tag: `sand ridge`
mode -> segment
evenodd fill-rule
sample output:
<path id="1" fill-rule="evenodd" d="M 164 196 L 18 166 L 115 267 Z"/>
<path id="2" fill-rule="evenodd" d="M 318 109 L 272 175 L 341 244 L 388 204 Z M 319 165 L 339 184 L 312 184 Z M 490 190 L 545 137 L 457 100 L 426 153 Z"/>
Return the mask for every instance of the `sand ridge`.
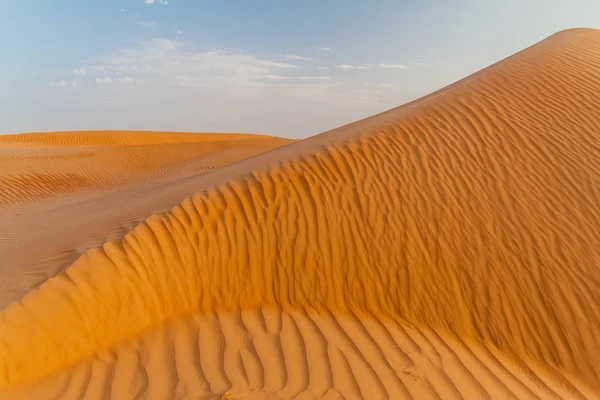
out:
<path id="1" fill-rule="evenodd" d="M 0 308 L 20 298 L 30 290 L 60 272 L 86 251 L 104 242 L 121 236 L 139 221 L 160 210 L 161 200 L 156 194 L 147 202 L 143 191 L 155 192 L 160 188 L 189 176 L 197 176 L 209 170 L 290 143 L 289 139 L 247 134 L 199 134 L 162 132 L 93 131 L 89 132 L 56 132 L 0 136 L 0 286 Z M 167 191 L 163 209 L 169 209 L 182 198 L 177 191 Z"/>
<path id="2" fill-rule="evenodd" d="M 600 331 L 598 271 L 600 231 L 597 191 L 600 183 L 600 147 L 597 138 L 600 121 L 600 31 L 576 30 L 562 33 L 431 96 L 392 111 L 200 176 L 188 177 L 172 185 L 182 192 L 195 186 L 197 193 L 167 212 L 153 215 L 120 238 L 83 254 L 66 271 L 0 312 L 0 383 L 14 399 L 36 386 L 26 384 L 46 376 L 58 399 L 85 394 L 125 399 L 133 393 L 150 396 L 242 396 L 246 398 L 328 398 L 598 398 Z M 122 358 L 141 359 L 133 371 L 142 373 L 129 381 L 115 378 Z M 178 349 L 197 339 L 198 359 L 187 360 Z M 231 339 L 211 357 L 220 334 Z M 270 361 L 286 370 L 280 377 L 269 369 Z M 266 321 L 274 316 L 281 326 L 274 331 Z M 309 338 L 294 355 L 298 337 Z M 224 364 L 215 370 L 203 358 Z M 331 375 L 318 369 L 326 361 Z M 161 367 L 172 372 L 161 380 Z"/>
<path id="3" fill-rule="evenodd" d="M 185 176 L 193 173 L 204 172 L 288 143 L 290 140 L 258 135 L 228 134 L 197 134 L 168 132 L 94 131 L 60 132 L 8 135 L 0 136 L 0 210 L 33 203 L 56 203 L 57 198 L 73 197 L 77 195 L 105 192 L 125 185 L 152 182 L 163 177 Z"/>

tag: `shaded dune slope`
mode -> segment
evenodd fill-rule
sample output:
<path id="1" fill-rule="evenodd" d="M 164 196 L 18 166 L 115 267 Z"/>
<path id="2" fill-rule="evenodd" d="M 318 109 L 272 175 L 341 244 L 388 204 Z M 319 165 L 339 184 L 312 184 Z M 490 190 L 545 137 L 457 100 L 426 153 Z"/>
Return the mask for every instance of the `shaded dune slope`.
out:
<path id="1" fill-rule="evenodd" d="M 56 132 L 0 136 L 0 261 L 0 308 L 20 298 L 33 288 L 60 272 L 86 251 L 121 236 L 137 223 L 155 212 L 169 209 L 190 193 L 166 189 L 173 183 L 190 176 L 197 176 L 211 169 L 290 143 L 290 139 L 244 134 L 206 134 L 112 131 L 93 131 L 89 132 Z M 156 194 L 162 186 L 163 197 Z M 144 194 L 149 191 L 153 193 L 151 197 Z"/>
<path id="2" fill-rule="evenodd" d="M 506 60 L 417 102 L 245 161 L 178 182 L 177 191 L 196 187 L 197 193 L 169 211 L 151 216 L 124 236 L 85 253 L 64 272 L 0 313 L 0 384 L 9 399 L 41 392 L 60 398 L 166 398 L 217 398 L 292 398 L 599 398 L 600 357 L 600 213 L 597 193 L 600 182 L 600 32 L 589 30 L 564 31 Z"/>

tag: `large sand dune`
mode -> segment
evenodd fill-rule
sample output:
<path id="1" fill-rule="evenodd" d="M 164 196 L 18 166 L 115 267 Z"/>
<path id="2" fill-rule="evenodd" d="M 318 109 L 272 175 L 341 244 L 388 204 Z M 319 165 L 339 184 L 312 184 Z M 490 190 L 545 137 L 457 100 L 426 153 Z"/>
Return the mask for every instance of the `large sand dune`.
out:
<path id="1" fill-rule="evenodd" d="M 0 393 L 3 398 L 163 399 L 168 398 L 328 399 L 429 398 L 600 398 L 600 74 L 600 31 L 574 30 L 559 33 L 528 49 L 421 100 L 356 123 L 207 172 L 136 185 L 110 212 L 105 228 L 104 218 L 86 219 L 92 233 L 80 247 L 87 250 L 65 270 L 0 311 Z M 97 199 L 68 210 L 47 210 L 51 217 L 105 212 L 106 205 Z M 34 215 L 12 216 L 13 226 L 28 223 L 30 231 L 50 223 L 60 231 L 65 220 L 48 221 L 40 211 Z M 10 231 L 0 227 L 2 240 L 13 240 Z M 166 211 L 177 195 L 181 203 Z"/>

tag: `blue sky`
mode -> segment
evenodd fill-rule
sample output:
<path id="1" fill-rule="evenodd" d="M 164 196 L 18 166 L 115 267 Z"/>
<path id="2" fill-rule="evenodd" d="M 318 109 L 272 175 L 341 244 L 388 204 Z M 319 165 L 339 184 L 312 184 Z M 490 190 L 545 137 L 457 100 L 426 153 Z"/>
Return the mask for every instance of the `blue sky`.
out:
<path id="1" fill-rule="evenodd" d="M 433 0 L 429 1 L 345 0 L 153 0 L 0 0 L 0 133 L 95 129 L 121 129 L 263 133 L 291 137 L 306 137 L 397 106 L 451 83 L 563 29 L 575 27 L 600 28 L 600 0 Z"/>

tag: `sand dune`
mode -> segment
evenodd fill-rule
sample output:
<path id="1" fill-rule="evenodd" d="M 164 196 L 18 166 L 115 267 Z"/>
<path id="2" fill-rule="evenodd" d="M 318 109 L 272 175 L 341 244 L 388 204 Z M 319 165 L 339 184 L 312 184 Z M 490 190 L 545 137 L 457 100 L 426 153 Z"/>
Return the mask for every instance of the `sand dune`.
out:
<path id="1" fill-rule="evenodd" d="M 0 277 L 0 308 L 20 298 L 32 289 L 63 270 L 87 250 L 122 235 L 137 222 L 146 218 L 158 210 L 171 208 L 189 193 L 181 194 L 176 191 L 163 191 L 163 196 L 143 196 L 144 191 L 155 192 L 158 188 L 259 153 L 290 143 L 289 139 L 255 135 L 104 131 L 100 132 L 71 132 L 27 134 L 0 136 Z"/>
<path id="2" fill-rule="evenodd" d="M 250 399 L 375 398 L 600 398 L 600 212 L 597 194 L 600 184 L 600 30 L 567 30 L 430 96 L 386 113 L 204 173 L 141 186 L 110 215 L 111 226 L 132 226 L 106 241 L 97 227 L 84 247 L 90 248 L 61 273 L 0 311 L 0 388 L 3 398 L 246 398 Z M 103 203 L 88 202 L 70 212 L 102 211 Z M 129 211 L 140 204 L 156 213 L 148 218 Z M 182 202 L 165 212 L 176 195 Z M 88 222 L 102 227 L 103 218 Z"/>
<path id="3" fill-rule="evenodd" d="M 58 198 L 72 198 L 76 195 L 105 192 L 125 185 L 152 182 L 161 177 L 183 176 L 206 171 L 290 142 L 289 140 L 258 135 L 220 134 L 199 134 L 119 131 L 115 132 L 91 132 L 42 133 L 0 136 L 0 210 L 18 205 L 43 202 L 55 204 Z"/>

